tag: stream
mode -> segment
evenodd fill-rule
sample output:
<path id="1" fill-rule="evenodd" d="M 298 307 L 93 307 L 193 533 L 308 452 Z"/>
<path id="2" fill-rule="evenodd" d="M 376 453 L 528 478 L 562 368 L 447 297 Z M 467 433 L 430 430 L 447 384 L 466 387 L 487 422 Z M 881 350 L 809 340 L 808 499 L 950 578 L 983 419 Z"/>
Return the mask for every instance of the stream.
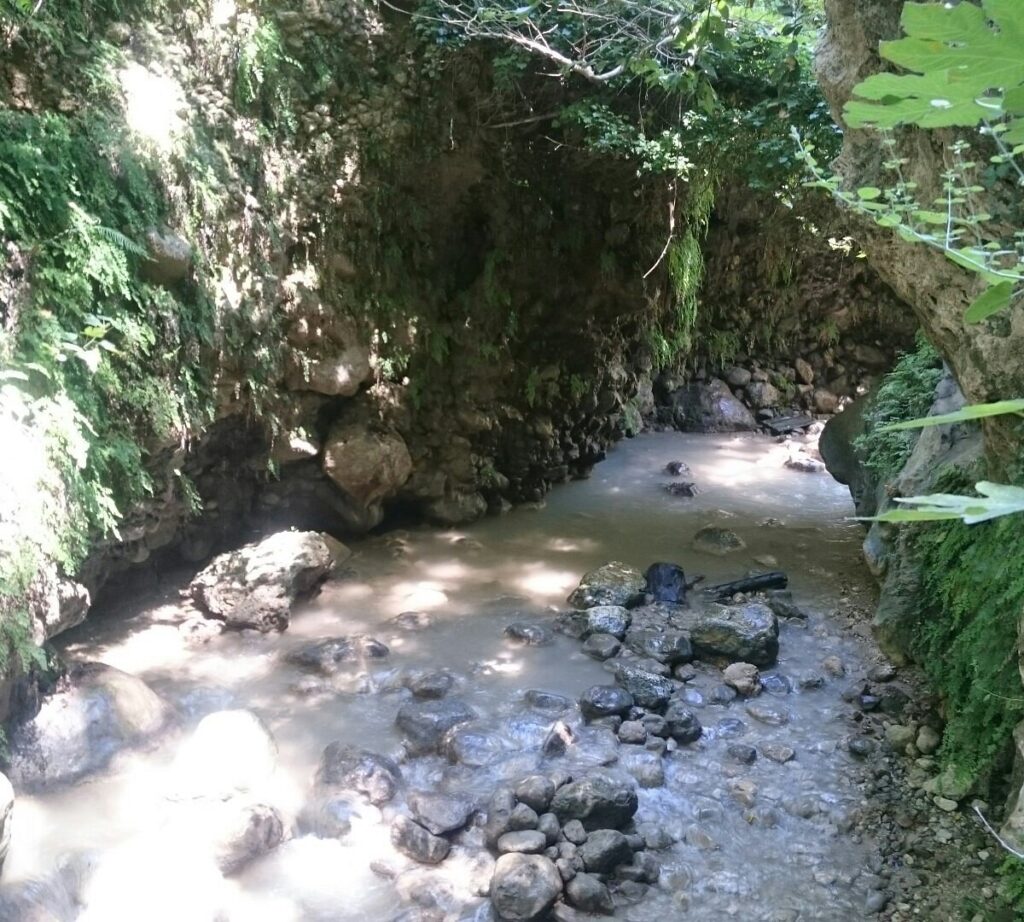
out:
<path id="1" fill-rule="evenodd" d="M 855 727 L 841 693 L 877 661 L 873 645 L 849 621 L 871 592 L 847 489 L 827 476 L 786 469 L 786 448 L 765 437 L 646 434 L 617 446 L 589 479 L 557 488 L 543 503 L 455 530 L 407 529 L 355 542 L 352 556 L 316 597 L 298 607 L 285 634 L 223 633 L 204 643 L 190 642 L 177 626 L 191 613 L 171 578 L 139 595 L 102 601 L 85 624 L 59 638 L 62 653 L 71 661 L 101 661 L 140 678 L 175 707 L 179 724 L 152 747 L 120 752 L 106 770 L 67 788 L 20 796 L 4 885 L 47 876 L 57 867 L 87 883 L 80 920 L 230 920 L 234 922 L 490 919 L 490 903 L 479 894 L 481 823 L 454 835 L 450 857 L 435 866 L 417 864 L 395 849 L 388 829 L 406 794 L 380 806 L 354 806 L 340 838 L 303 834 L 302 814 L 322 752 L 331 741 L 352 743 L 400 762 L 404 789 L 466 795 L 483 808 L 496 788 L 536 771 L 560 770 L 575 776 L 598 768 L 638 779 L 635 825 L 660 866 L 658 881 L 613 887 L 616 919 L 650 922 L 667 918 L 845 921 L 876 916 L 880 858 L 855 821 L 864 797 L 857 783 L 858 760 L 845 746 Z M 550 628 L 583 574 L 614 559 L 644 570 L 653 561 L 672 561 L 712 583 L 744 577 L 750 570 L 781 569 L 806 620 L 780 619 L 778 665 L 761 669 L 765 688 L 756 699 L 721 701 L 722 672 L 710 663 L 696 662 L 682 694 L 705 730 L 697 742 L 657 750 L 617 741 L 610 730 L 585 727 L 574 702 L 589 688 L 615 681 L 603 663 L 584 654 L 580 641 L 557 631 L 546 645 L 519 645 L 503 635 L 507 624 L 524 621 Z M 259 794 L 285 817 L 286 841 L 236 874 L 222 875 L 189 843 L 191 783 L 217 768 L 188 761 L 189 735 L 204 715 L 240 708 L 256 713 L 277 743 L 276 767 L 259 776 Z M 477 712 L 477 735 L 465 734 L 466 757 L 406 754 L 395 714 L 410 697 L 408 678 L 442 671 L 453 677 L 445 701 L 456 697 Z M 366 634 L 388 646 L 388 656 L 357 661 L 329 677 L 314 676 L 283 657 L 314 639 Z M 708 523 L 729 528 L 747 547 L 719 556 L 694 550 L 693 535 Z M 676 458 L 688 464 L 701 491 L 693 499 L 667 495 L 665 465 Z M 562 757 L 545 757 L 541 748 L 559 718 L 575 731 L 578 743 Z M 240 755 L 229 736 L 214 741 L 228 762 Z M 417 626 L 393 620 L 409 610 L 428 614 Z M 795 752 L 788 762 L 764 756 L 768 745 Z M 746 710 L 755 703 L 775 716 L 767 724 Z"/>

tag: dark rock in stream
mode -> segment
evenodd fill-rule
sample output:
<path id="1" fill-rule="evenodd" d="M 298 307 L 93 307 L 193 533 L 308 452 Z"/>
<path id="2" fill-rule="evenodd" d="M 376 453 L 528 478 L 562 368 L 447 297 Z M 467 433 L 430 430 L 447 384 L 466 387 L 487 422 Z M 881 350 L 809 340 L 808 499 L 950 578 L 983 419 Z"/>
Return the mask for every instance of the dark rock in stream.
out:
<path id="1" fill-rule="evenodd" d="M 569 604 L 578 609 L 586 609 L 605 605 L 631 607 L 641 601 L 645 590 L 646 582 L 639 570 L 617 561 L 613 561 L 585 574 L 579 585 L 568 598 Z"/>
<path id="2" fill-rule="evenodd" d="M 455 684 L 455 679 L 450 673 L 443 671 L 416 671 L 404 676 L 403 683 L 416 698 L 437 700 L 444 697 Z"/>
<path id="3" fill-rule="evenodd" d="M 537 710 L 552 713 L 560 713 L 571 707 L 573 703 L 570 699 L 562 695 L 537 689 L 529 689 L 524 694 L 524 700 L 528 706 Z"/>
<path id="4" fill-rule="evenodd" d="M 395 818 L 391 828 L 391 841 L 397 850 L 416 861 L 426 864 L 439 864 L 448 854 L 451 848 L 448 840 L 432 834 L 408 817 L 401 815 Z"/>
<path id="5" fill-rule="evenodd" d="M 516 622 L 506 626 L 503 633 L 505 637 L 518 643 L 529 646 L 541 646 L 550 644 L 553 640 L 553 631 L 546 626 L 531 622 Z"/>
<path id="6" fill-rule="evenodd" d="M 600 879 L 592 874 L 581 873 L 576 875 L 566 884 L 566 898 L 571 905 L 583 912 L 595 914 L 610 915 L 614 912 L 614 903 L 608 888 L 602 883 Z"/>
<path id="7" fill-rule="evenodd" d="M 695 742 L 703 733 L 702 727 L 696 716 L 680 702 L 672 702 L 665 714 L 666 727 L 668 735 L 679 743 L 684 744 Z"/>
<path id="8" fill-rule="evenodd" d="M 316 785 L 341 791 L 351 791 L 363 796 L 373 804 L 378 806 L 393 799 L 402 782 L 401 772 L 396 763 L 385 756 L 339 741 L 328 744 L 323 753 L 316 777 Z"/>
<path id="9" fill-rule="evenodd" d="M 678 460 L 668 462 L 664 468 L 664 472 L 672 476 L 689 476 L 691 473 L 689 466 L 683 462 Z"/>
<path id="10" fill-rule="evenodd" d="M 637 795 L 633 783 L 611 774 L 595 773 L 560 787 L 552 800 L 551 810 L 564 824 L 571 820 L 579 820 L 587 831 L 603 828 L 620 828 L 628 822 L 636 812 L 638 805 Z"/>
<path id="11" fill-rule="evenodd" d="M 650 658 L 670 667 L 691 660 L 693 656 L 693 651 L 689 637 L 680 631 L 672 630 L 648 630 L 632 628 L 626 634 L 625 645 L 642 658 Z"/>
<path id="12" fill-rule="evenodd" d="M 628 609 L 615 605 L 599 605 L 586 610 L 586 629 L 591 634 L 604 634 L 611 635 L 620 640 L 623 639 L 631 623 L 632 617 Z"/>
<path id="13" fill-rule="evenodd" d="M 473 803 L 468 799 L 457 796 L 431 792 L 412 792 L 408 798 L 408 804 L 415 820 L 432 834 L 439 835 L 463 828 L 467 823 L 474 809 Z"/>
<path id="14" fill-rule="evenodd" d="M 595 633 L 586 639 L 581 651 L 595 660 L 604 661 L 617 656 L 621 649 L 621 643 L 613 634 Z"/>
<path id="15" fill-rule="evenodd" d="M 543 813 L 548 810 L 555 792 L 555 786 L 551 779 L 544 775 L 536 774 L 528 776 L 520 781 L 515 790 L 516 797 L 520 802 L 524 803 L 539 813 Z"/>
<path id="16" fill-rule="evenodd" d="M 308 643 L 288 653 L 285 659 L 294 665 L 330 676 L 338 672 L 343 665 L 362 662 L 368 659 L 383 659 L 389 655 L 389 648 L 384 644 L 371 637 L 363 635 L 350 637 L 329 638 Z"/>
<path id="17" fill-rule="evenodd" d="M 693 619 L 689 637 L 697 654 L 724 657 L 732 661 L 743 661 L 759 667 L 773 666 L 778 655 L 778 623 L 775 615 L 766 605 L 756 602 L 751 602 L 738 606 L 722 606 L 714 605 L 706 612 Z"/>
<path id="18" fill-rule="evenodd" d="M 634 705 L 633 696 L 627 691 L 620 687 L 607 685 L 608 686 L 593 686 L 582 695 L 579 702 L 582 715 L 589 720 L 594 720 L 609 716 L 626 714 Z"/>
<path id="19" fill-rule="evenodd" d="M 396 718 L 396 725 L 404 733 L 411 750 L 415 755 L 438 749 L 446 733 L 453 728 L 476 718 L 476 713 L 460 699 L 446 699 L 439 701 L 416 701 L 408 702 L 401 707 Z"/>
<path id="20" fill-rule="evenodd" d="M 518 853 L 525 853 L 536 854 L 544 851 L 548 844 L 545 834 L 537 830 L 530 830 L 512 831 L 504 834 L 499 837 L 496 844 L 497 851 L 501 854 Z"/>
<path id="21" fill-rule="evenodd" d="M 616 682 L 630 694 L 637 705 L 650 710 L 663 710 L 678 686 L 673 681 L 626 663 L 617 663 L 615 670 Z"/>

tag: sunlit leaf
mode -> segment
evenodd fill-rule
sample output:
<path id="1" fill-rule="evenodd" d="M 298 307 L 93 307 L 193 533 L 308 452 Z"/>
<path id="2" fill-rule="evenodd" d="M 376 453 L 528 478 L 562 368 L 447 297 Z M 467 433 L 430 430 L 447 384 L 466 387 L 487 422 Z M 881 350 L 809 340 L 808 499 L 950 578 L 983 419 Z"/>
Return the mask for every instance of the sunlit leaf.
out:
<path id="1" fill-rule="evenodd" d="M 977 323 L 1008 306 L 1012 297 L 1014 287 L 1012 282 L 1006 281 L 988 287 L 979 297 L 974 300 L 964 315 L 965 319 L 968 323 Z"/>
<path id="2" fill-rule="evenodd" d="M 881 431 L 891 431 L 915 429 L 955 423 L 973 421 L 985 418 L 1012 413 L 1024 413 L 1024 399 L 1018 399 L 982 404 L 974 404 L 966 406 L 959 411 L 916 419 L 892 424 L 881 427 Z"/>

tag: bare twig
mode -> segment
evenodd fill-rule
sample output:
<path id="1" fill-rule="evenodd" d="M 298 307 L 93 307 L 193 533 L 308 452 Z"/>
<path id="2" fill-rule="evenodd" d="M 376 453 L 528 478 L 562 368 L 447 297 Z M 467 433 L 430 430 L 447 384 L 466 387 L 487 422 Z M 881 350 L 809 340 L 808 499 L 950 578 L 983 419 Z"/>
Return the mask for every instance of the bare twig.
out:
<path id="1" fill-rule="evenodd" d="M 994 837 L 1001 847 L 1018 859 L 1024 860 L 1024 853 L 1014 848 L 1006 842 L 1004 838 L 995 830 L 982 813 L 979 807 L 975 805 L 973 808 L 986 830 Z"/>

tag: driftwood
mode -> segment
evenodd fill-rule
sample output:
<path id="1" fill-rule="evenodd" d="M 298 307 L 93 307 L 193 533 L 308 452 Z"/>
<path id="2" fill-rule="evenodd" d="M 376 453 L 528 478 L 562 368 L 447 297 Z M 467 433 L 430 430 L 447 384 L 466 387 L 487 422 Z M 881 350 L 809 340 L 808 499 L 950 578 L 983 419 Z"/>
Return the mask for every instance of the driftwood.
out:
<path id="1" fill-rule="evenodd" d="M 788 577 L 781 571 L 772 571 L 767 573 L 720 584 L 705 587 L 702 591 L 718 600 L 726 599 L 738 593 L 747 593 L 773 589 L 785 589 L 788 583 Z"/>

